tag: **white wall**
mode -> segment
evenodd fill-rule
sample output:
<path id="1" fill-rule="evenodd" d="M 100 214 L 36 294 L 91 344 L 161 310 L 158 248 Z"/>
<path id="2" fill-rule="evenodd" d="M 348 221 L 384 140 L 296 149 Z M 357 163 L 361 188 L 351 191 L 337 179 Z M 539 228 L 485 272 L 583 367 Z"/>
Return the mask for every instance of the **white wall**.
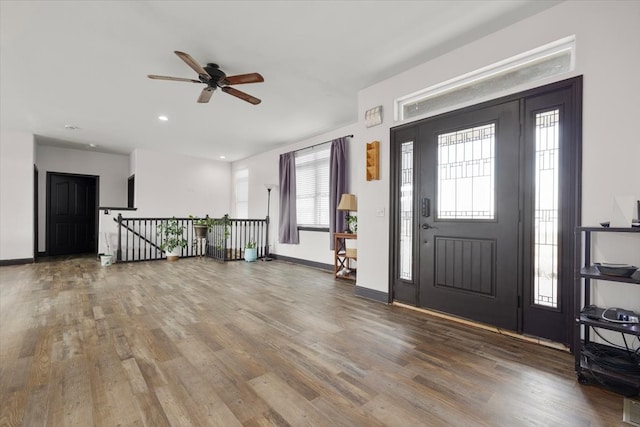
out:
<path id="1" fill-rule="evenodd" d="M 109 236 L 111 253 L 115 253 L 117 238 L 117 226 L 113 220 L 120 213 L 124 217 L 175 217 L 202 216 L 221 217 L 230 211 L 231 177 L 231 168 L 230 163 L 148 150 L 135 150 L 129 157 L 127 165 L 128 174 L 135 174 L 135 187 L 134 210 L 124 210 L 110 209 L 107 213 L 101 209 L 99 216 L 98 250 L 100 254 L 107 252 L 105 238 Z"/>
<path id="2" fill-rule="evenodd" d="M 34 257 L 34 206 L 33 193 L 34 185 L 33 181 L 34 171 L 34 139 L 33 134 L 7 130 L 0 130 L 0 260 L 11 260 L 28 259 Z"/>
<path id="3" fill-rule="evenodd" d="M 46 245 L 46 188 L 47 172 L 68 173 L 99 176 L 99 199 L 98 203 L 100 206 L 127 207 L 127 181 L 129 174 L 129 156 L 55 147 L 36 144 L 36 162 L 39 172 L 38 195 L 39 251 L 45 251 Z"/>
<path id="4" fill-rule="evenodd" d="M 359 266 L 357 286 L 388 292 L 389 252 L 388 248 L 389 170 L 389 129 L 401 123 L 393 121 L 394 99 L 567 36 L 576 34 L 576 70 L 563 78 L 584 74 L 583 137 L 583 189 L 582 224 L 595 225 L 609 218 L 613 199 L 616 195 L 630 195 L 640 200 L 640 141 L 637 130 L 640 106 L 637 100 L 640 90 L 640 2 L 614 1 L 568 1 L 392 78 L 362 90 L 359 94 L 359 117 L 363 118 L 365 110 L 383 104 L 385 119 L 381 126 L 366 129 L 361 120 L 356 131 L 358 164 L 364 163 L 364 143 L 374 140 L 381 140 L 381 181 L 366 182 L 363 175 L 358 173 L 359 203 L 358 246 Z M 640 287 L 629 285 L 598 285 L 595 304 L 617 304 L 640 311 Z M 640 239 L 636 236 L 627 236 L 607 247 L 607 252 L 596 250 L 603 261 L 640 264 Z M 385 218 L 375 216 L 381 208 L 385 209 Z"/>
<path id="5" fill-rule="evenodd" d="M 186 217 L 190 215 L 201 216 L 208 214 L 213 217 L 221 217 L 225 214 L 230 212 L 231 188 L 231 163 L 148 150 L 136 150 L 133 154 L 135 161 L 131 168 L 135 170 L 135 216 L 140 217 L 148 216 L 159 217 Z"/>
<path id="6" fill-rule="evenodd" d="M 354 134 L 355 124 L 336 129 L 290 145 L 242 160 L 234 162 L 232 166 L 233 171 L 241 169 L 249 169 L 249 218 L 265 218 L 267 211 L 267 191 L 264 184 L 279 184 L 279 156 L 284 153 L 332 140 L 347 135 Z M 300 244 L 296 245 L 288 244 L 281 244 L 277 242 L 278 233 L 279 203 L 279 188 L 275 187 L 271 193 L 271 205 L 270 214 L 271 222 L 269 239 L 271 246 L 270 252 L 278 255 L 333 265 L 333 252 L 329 250 L 329 232 L 300 231 Z M 353 161 L 357 135 L 355 137 L 348 140 L 348 155 L 350 171 L 348 183 L 349 191 L 357 195 L 356 176 L 359 171 L 358 165 Z"/>

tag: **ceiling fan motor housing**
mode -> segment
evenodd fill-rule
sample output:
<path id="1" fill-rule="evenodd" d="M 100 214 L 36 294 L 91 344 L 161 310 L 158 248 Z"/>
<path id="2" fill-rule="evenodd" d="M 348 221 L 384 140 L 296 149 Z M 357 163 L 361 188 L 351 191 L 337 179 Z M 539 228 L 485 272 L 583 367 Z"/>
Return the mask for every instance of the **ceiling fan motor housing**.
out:
<path id="1" fill-rule="evenodd" d="M 211 81 L 212 80 L 216 83 L 220 82 L 221 81 L 225 78 L 226 78 L 226 74 L 221 70 L 220 70 L 218 65 L 214 63 L 208 63 L 204 68 L 211 77 Z"/>

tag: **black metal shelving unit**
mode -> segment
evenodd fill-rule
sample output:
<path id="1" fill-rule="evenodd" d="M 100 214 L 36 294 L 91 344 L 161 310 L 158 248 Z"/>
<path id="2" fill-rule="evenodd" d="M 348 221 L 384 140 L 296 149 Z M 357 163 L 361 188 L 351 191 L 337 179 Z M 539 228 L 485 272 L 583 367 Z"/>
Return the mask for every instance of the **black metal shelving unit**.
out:
<path id="1" fill-rule="evenodd" d="M 575 240 L 577 261 L 575 275 L 576 326 L 574 347 L 575 361 L 575 369 L 580 383 L 587 384 L 599 384 L 627 396 L 632 396 L 640 394 L 640 374 L 631 374 L 627 371 L 615 368 L 628 360 L 632 363 L 640 356 L 609 345 L 592 342 L 590 338 L 590 328 L 599 328 L 619 332 L 626 335 L 640 337 L 640 324 L 616 323 L 602 319 L 603 308 L 597 308 L 586 314 L 581 312 L 581 301 L 584 296 L 584 306 L 591 305 L 591 280 L 627 283 L 633 285 L 640 285 L 640 270 L 636 271 L 632 277 L 621 277 L 602 274 L 593 265 L 591 255 L 592 243 L 591 238 L 592 233 L 637 233 L 640 237 L 640 228 L 633 228 L 577 227 Z M 601 356 L 605 355 L 603 364 L 594 362 L 596 354 Z"/>

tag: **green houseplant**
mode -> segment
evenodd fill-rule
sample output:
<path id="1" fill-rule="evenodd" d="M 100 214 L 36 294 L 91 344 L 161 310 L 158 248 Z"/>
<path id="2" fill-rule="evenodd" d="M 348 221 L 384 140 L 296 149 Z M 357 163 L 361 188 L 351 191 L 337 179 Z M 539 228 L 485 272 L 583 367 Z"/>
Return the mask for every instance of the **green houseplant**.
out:
<path id="1" fill-rule="evenodd" d="M 246 243 L 246 245 L 244 253 L 244 257 L 245 261 L 252 262 L 256 261 L 257 259 L 257 249 L 256 242 L 255 240 L 251 240 Z"/>
<path id="2" fill-rule="evenodd" d="M 225 242 L 231 233 L 230 225 L 231 223 L 229 215 L 225 214 L 222 218 L 212 220 L 213 222 L 212 227 L 220 225 L 223 226 L 222 233 L 216 232 L 217 239 L 214 243 L 214 245 L 218 250 L 222 250 Z"/>
<path id="3" fill-rule="evenodd" d="M 208 217 L 208 215 L 204 218 L 197 218 L 190 214 L 189 217 L 192 221 L 196 238 L 207 238 L 207 233 L 213 229 L 214 225 L 216 225 L 216 220 Z"/>
<path id="4" fill-rule="evenodd" d="M 167 260 L 174 261 L 179 258 L 181 249 L 186 248 L 188 241 L 183 237 L 184 230 L 184 226 L 178 223 L 178 221 L 174 216 L 171 219 L 162 221 L 157 228 L 157 233 L 161 240 L 160 248 L 167 253 Z"/>
<path id="5" fill-rule="evenodd" d="M 355 234 L 357 234 L 357 216 L 353 215 L 347 215 L 346 218 L 346 224 L 348 232 Z"/>

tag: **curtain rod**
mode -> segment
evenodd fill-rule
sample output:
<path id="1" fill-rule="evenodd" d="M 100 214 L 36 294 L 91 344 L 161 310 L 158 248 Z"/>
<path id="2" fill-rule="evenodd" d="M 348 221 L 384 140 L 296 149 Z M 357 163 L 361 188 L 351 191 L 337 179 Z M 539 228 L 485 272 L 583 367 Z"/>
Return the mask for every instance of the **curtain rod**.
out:
<path id="1" fill-rule="evenodd" d="M 332 142 L 332 140 L 328 140 L 330 141 L 327 141 L 319 143 L 293 151 L 295 153 L 305 150 L 314 148 L 314 147 L 325 144 L 331 142 Z M 353 134 L 349 135 L 342 136 L 345 138 L 353 138 Z"/>

